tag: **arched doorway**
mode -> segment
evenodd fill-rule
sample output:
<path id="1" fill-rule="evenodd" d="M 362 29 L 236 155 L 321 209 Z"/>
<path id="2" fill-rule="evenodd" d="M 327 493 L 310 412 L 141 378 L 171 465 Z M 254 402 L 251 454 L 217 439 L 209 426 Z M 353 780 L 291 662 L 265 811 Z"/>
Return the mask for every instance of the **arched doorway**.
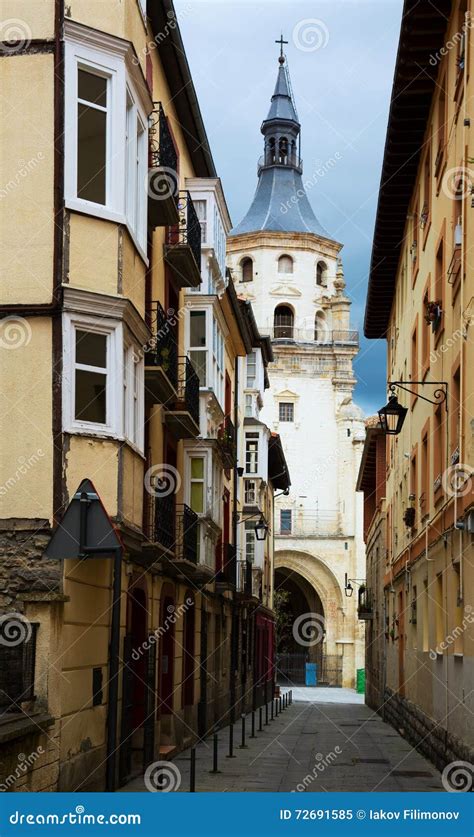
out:
<path id="1" fill-rule="evenodd" d="M 289 552 L 277 558 L 275 564 L 275 591 L 277 670 L 277 680 L 281 683 L 301 685 L 306 682 L 306 663 L 316 664 L 316 681 L 318 686 L 342 686 L 343 665 L 342 649 L 334 642 L 339 632 L 340 594 L 337 583 L 327 569 L 321 570 L 321 577 L 318 584 L 317 572 L 313 581 L 304 570 L 310 556 Z M 319 562 L 312 556 L 311 566 L 315 569 Z"/>

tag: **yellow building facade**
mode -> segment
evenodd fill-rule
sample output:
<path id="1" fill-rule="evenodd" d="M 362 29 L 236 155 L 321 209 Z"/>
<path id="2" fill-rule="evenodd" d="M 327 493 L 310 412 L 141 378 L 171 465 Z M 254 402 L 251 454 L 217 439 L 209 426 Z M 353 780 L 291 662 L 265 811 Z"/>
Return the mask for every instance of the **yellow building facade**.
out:
<path id="1" fill-rule="evenodd" d="M 1 323 L 2 433 L 0 550 L 2 554 L 0 669 L 0 781 L 7 790 L 101 790 L 120 786 L 156 758 L 167 759 L 236 712 L 256 705 L 272 687 L 272 538 L 267 536 L 263 553 L 268 589 L 252 590 L 237 574 L 242 486 L 236 465 L 244 442 L 238 426 L 243 420 L 239 368 L 262 341 L 244 302 L 238 300 L 225 267 L 225 242 L 230 220 L 209 147 L 172 3 L 116 2 L 30 3 L 6 3 L 3 13 L 22 22 L 21 37 L 7 43 L 0 64 L 3 94 L 1 182 L 2 242 Z M 110 738 L 110 674 L 113 562 L 108 556 L 53 559 L 46 554 L 52 530 L 60 531 L 65 510 L 84 479 L 89 478 L 122 543 L 115 749 Z M 264 509 L 270 532 L 274 490 L 282 482 L 273 454 Z M 16 778 L 19 753 L 33 754 L 29 769 Z M 258 628 L 255 611 L 262 607 L 266 622 Z"/>
<path id="2" fill-rule="evenodd" d="M 472 196 L 473 169 L 472 120 L 474 47 L 469 2 L 454 2 L 435 8 L 430 3 L 405 4 L 391 104 L 374 239 L 365 322 L 366 337 L 387 339 L 387 377 L 395 415 L 381 414 L 382 423 L 369 430 L 358 485 L 365 492 L 368 583 L 373 599 L 373 619 L 380 629 L 367 631 L 368 656 L 384 663 L 369 670 L 369 694 L 374 705 L 441 768 L 456 759 L 472 761 L 474 745 L 473 708 L 474 665 L 473 594 L 474 483 L 473 478 L 474 453 L 472 428 L 474 379 L 472 246 L 474 231 Z M 403 425 L 386 436 L 385 467 L 381 467 L 380 432 L 404 417 L 398 405 L 406 409 Z"/>

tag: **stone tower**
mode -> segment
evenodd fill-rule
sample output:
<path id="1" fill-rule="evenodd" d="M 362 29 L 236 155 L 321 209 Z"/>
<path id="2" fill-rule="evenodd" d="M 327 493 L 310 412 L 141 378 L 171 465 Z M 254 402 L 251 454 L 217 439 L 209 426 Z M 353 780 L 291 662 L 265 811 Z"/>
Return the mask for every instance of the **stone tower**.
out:
<path id="1" fill-rule="evenodd" d="M 276 500 L 275 535 L 275 588 L 289 591 L 285 607 L 291 610 L 293 630 L 279 650 L 287 652 L 279 660 L 281 680 L 300 681 L 304 657 L 318 664 L 318 683 L 354 686 L 356 669 L 364 667 L 363 624 L 357 617 L 357 590 L 365 575 L 361 496 L 354 491 L 364 438 L 364 417 L 351 398 L 355 384 L 352 362 L 358 350 L 358 333 L 350 328 L 350 301 L 345 293 L 346 284 L 339 254 L 342 246 L 328 235 L 315 217 L 306 193 L 300 149 L 300 129 L 285 58 L 281 53 L 276 84 L 267 116 L 261 126 L 265 149 L 258 163 L 258 185 L 251 206 L 243 220 L 232 230 L 228 242 L 228 260 L 239 294 L 252 302 L 260 332 L 271 335 L 275 361 L 269 368 L 271 392 L 267 395 L 260 419 L 281 435 L 291 477 L 291 493 Z M 345 595 L 346 574 L 352 581 L 353 596 Z M 314 183 L 314 172 L 306 182 Z"/>

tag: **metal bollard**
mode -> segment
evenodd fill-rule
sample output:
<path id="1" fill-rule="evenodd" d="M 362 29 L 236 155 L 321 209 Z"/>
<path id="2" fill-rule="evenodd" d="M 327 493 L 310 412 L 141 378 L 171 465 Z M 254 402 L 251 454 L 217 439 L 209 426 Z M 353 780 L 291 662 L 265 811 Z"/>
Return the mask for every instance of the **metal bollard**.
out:
<path id="1" fill-rule="evenodd" d="M 196 751 L 195 747 L 191 748 L 190 772 L 190 792 L 195 792 L 195 784 L 196 762 Z"/>
<path id="2" fill-rule="evenodd" d="M 262 707 L 260 707 L 259 710 L 259 722 L 258 731 L 262 731 L 263 712 Z"/>
<path id="3" fill-rule="evenodd" d="M 252 710 L 251 719 L 251 738 L 255 738 L 256 737 L 255 732 L 255 712 L 256 711 Z"/>
<path id="4" fill-rule="evenodd" d="M 229 758 L 234 758 L 235 756 L 233 753 L 233 723 L 231 723 L 229 727 L 229 751 L 226 757 Z"/>
<path id="5" fill-rule="evenodd" d="M 275 719 L 274 718 L 274 702 L 272 698 L 271 703 L 271 720 Z"/>
<path id="6" fill-rule="evenodd" d="M 245 742 L 246 730 L 246 717 L 244 713 L 242 713 L 241 718 L 242 725 L 241 730 L 241 745 L 238 747 L 241 749 L 247 748 L 247 746 Z"/>
<path id="7" fill-rule="evenodd" d="M 278 717 L 278 698 L 275 698 L 275 717 Z"/>
<path id="8" fill-rule="evenodd" d="M 268 705 L 268 701 L 265 705 L 265 725 L 268 725 L 269 723 L 269 716 Z"/>
<path id="9" fill-rule="evenodd" d="M 282 697 L 280 694 L 279 701 L 279 711 L 281 714 L 282 710 Z"/>
<path id="10" fill-rule="evenodd" d="M 220 772 L 218 769 L 218 734 L 214 732 L 213 741 L 213 769 L 208 772 L 215 774 Z"/>
<path id="11" fill-rule="evenodd" d="M 292 703 L 292 691 L 291 689 L 289 693 L 290 697 L 290 706 Z"/>

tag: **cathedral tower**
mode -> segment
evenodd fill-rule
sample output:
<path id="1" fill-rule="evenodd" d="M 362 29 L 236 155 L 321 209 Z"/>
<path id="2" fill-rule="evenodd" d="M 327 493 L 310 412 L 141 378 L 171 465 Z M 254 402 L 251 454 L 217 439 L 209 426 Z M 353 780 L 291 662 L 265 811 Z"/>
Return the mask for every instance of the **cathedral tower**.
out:
<path id="1" fill-rule="evenodd" d="M 260 419 L 281 435 L 292 482 L 290 494 L 276 500 L 275 537 L 275 589 L 288 591 L 286 607 L 292 611 L 293 630 L 280 649 L 280 679 L 299 680 L 304 657 L 317 663 L 319 684 L 354 686 L 356 669 L 364 667 L 363 624 L 357 617 L 357 585 L 353 583 L 354 596 L 345 596 L 345 578 L 363 580 L 365 573 L 361 499 L 355 488 L 364 437 L 363 415 L 352 399 L 355 382 L 352 363 L 358 349 L 358 334 L 350 327 L 350 310 L 340 253 L 342 245 L 330 237 L 315 217 L 305 190 L 317 181 L 317 172 L 307 172 L 305 182 L 300 151 L 301 128 L 294 101 L 285 57 L 281 51 L 276 84 L 267 116 L 260 127 L 264 138 L 263 154 L 258 163 L 258 187 L 245 218 L 232 230 L 228 242 L 228 260 L 239 294 L 252 302 L 260 332 L 271 336 L 275 362 L 269 366 L 270 387 Z"/>

